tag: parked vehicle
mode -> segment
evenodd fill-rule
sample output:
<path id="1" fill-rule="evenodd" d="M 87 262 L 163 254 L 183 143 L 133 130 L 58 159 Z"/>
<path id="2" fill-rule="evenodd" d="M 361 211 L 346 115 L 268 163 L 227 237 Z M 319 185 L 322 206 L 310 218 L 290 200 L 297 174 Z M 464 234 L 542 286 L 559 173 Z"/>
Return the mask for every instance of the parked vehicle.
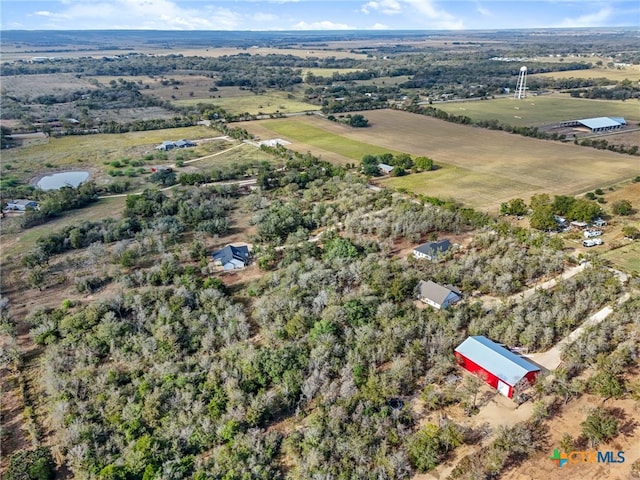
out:
<path id="1" fill-rule="evenodd" d="M 601 245 L 603 243 L 601 239 L 599 238 L 594 238 L 596 239 L 591 239 L 583 240 L 582 244 L 583 244 L 584 247 L 592 247 L 597 245 Z"/>
<path id="2" fill-rule="evenodd" d="M 601 230 L 595 230 L 591 229 L 593 230 L 588 230 L 584 231 L 584 237 L 586 238 L 590 238 L 597 237 L 603 234 Z"/>

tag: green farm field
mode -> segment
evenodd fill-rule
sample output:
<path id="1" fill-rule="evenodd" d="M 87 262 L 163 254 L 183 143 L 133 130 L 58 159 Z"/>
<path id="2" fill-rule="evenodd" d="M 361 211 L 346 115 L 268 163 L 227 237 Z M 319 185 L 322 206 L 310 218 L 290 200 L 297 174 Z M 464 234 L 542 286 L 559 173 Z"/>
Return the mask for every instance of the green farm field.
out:
<path id="1" fill-rule="evenodd" d="M 497 120 L 503 123 L 518 126 L 538 126 L 556 123 L 567 120 L 605 116 L 615 116 L 624 117 L 629 121 L 640 121 L 640 100 L 618 101 L 578 99 L 561 94 L 542 95 L 519 100 L 511 98 L 502 98 L 483 101 L 455 102 L 439 103 L 434 106 L 451 114 L 465 115 L 474 120 Z"/>
<path id="2" fill-rule="evenodd" d="M 199 103 L 208 103 L 217 105 L 232 113 L 238 114 L 247 113 L 254 115 L 262 114 L 285 113 L 290 113 L 319 110 L 320 107 L 295 99 L 288 98 L 284 92 L 281 94 L 264 94 L 258 95 L 252 94 L 228 98 L 202 99 L 195 98 L 175 101 L 174 103 L 180 106 L 191 105 Z"/>
<path id="3" fill-rule="evenodd" d="M 336 124 L 327 120 L 321 119 L 315 116 L 300 116 L 292 118 L 273 120 L 269 120 L 258 122 L 263 129 L 261 137 L 266 140 L 265 133 L 271 133 L 270 137 L 279 137 L 294 143 L 290 147 L 300 151 L 305 149 L 320 153 L 321 157 L 323 152 L 331 152 L 342 157 L 347 161 L 352 160 L 359 161 L 365 154 L 377 154 L 388 153 L 397 154 L 401 151 L 391 148 L 379 147 L 368 143 L 350 139 L 335 133 L 326 128 Z M 252 131 L 253 122 L 243 123 L 243 127 Z M 301 150 L 300 143 L 303 147 Z"/>
<path id="4" fill-rule="evenodd" d="M 429 117 L 393 110 L 377 110 L 364 113 L 371 126 L 362 130 L 335 123 L 314 115 L 290 119 L 249 122 L 242 125 L 253 133 L 259 131 L 260 138 L 281 137 L 294 143 L 288 147 L 319 154 L 330 151 L 335 155 L 358 160 L 366 153 L 395 152 L 399 151 L 416 156 L 427 155 L 443 168 L 432 172 L 379 180 L 383 185 L 405 188 L 417 193 L 457 199 L 477 208 L 495 212 L 501 203 L 516 196 L 528 199 L 536 193 L 565 194 L 579 194 L 600 187 L 616 184 L 637 175 L 639 161 L 636 157 L 562 143 L 541 140 L 445 122 Z"/>

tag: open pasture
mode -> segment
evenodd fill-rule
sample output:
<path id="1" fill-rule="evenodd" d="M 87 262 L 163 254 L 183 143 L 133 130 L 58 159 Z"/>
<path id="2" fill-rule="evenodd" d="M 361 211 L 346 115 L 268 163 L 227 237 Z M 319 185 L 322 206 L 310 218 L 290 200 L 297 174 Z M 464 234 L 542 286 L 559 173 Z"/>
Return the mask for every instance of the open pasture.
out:
<path id="1" fill-rule="evenodd" d="M 178 140 L 183 138 L 194 140 L 216 137 L 219 133 L 203 126 L 171 129 L 134 132 L 119 134 L 104 134 L 50 138 L 48 143 L 21 148 L 8 149 L 2 152 L 2 165 L 11 165 L 10 176 L 25 181 L 34 176 L 55 170 L 87 169 L 91 167 L 102 169 L 105 162 L 127 158 L 134 160 L 139 159 L 150 153 L 156 154 L 155 146 L 166 140 Z M 202 146 L 197 146 L 193 150 L 196 154 Z M 167 157 L 171 158 L 174 152 L 169 152 Z M 9 176 L 5 169 L 5 177 Z"/>
<path id="2" fill-rule="evenodd" d="M 368 80 L 356 80 L 353 82 L 357 85 L 374 85 L 383 87 L 393 85 L 399 85 L 408 81 L 412 76 L 397 76 L 395 77 L 381 77 L 375 78 Z"/>
<path id="3" fill-rule="evenodd" d="M 622 81 L 626 79 L 636 82 L 640 81 L 640 66 L 634 64 L 634 66 L 615 68 L 594 68 L 586 70 L 579 70 L 556 72 L 552 72 L 532 75 L 528 78 L 534 79 L 540 77 L 546 77 L 562 79 L 571 78 L 587 79 L 594 78 L 606 78 L 613 81 Z"/>
<path id="4" fill-rule="evenodd" d="M 616 116 L 625 117 L 627 121 L 640 120 L 640 102 L 631 100 L 624 102 L 620 101 L 577 99 L 561 94 L 552 94 L 541 96 L 533 96 L 518 100 L 510 97 L 481 101 L 457 102 L 447 102 L 435 104 L 435 107 L 451 114 L 468 116 L 473 120 L 497 120 L 502 123 L 518 126 L 539 126 L 557 123 L 562 121 L 603 116 Z"/>
<path id="5" fill-rule="evenodd" d="M 315 153 L 317 148 L 320 155 L 324 152 L 332 152 L 344 157 L 347 161 L 351 160 L 360 161 L 365 154 L 375 154 L 390 153 L 397 154 L 401 152 L 391 147 L 381 147 L 371 143 L 354 140 L 333 132 L 329 127 L 337 124 L 315 116 L 299 116 L 294 118 L 263 121 L 259 123 L 271 133 L 270 137 L 279 137 L 292 142 L 291 148 L 296 147 L 300 151 L 301 144 L 309 150 Z M 243 127 L 252 132 L 251 123 L 245 123 Z M 350 129 L 352 127 L 343 127 Z"/>
<path id="6" fill-rule="evenodd" d="M 606 252 L 602 256 L 611 263 L 613 267 L 637 276 L 640 275 L 640 241 L 635 241 L 617 249 Z"/>
<path id="7" fill-rule="evenodd" d="M 288 94 L 281 92 L 273 92 L 257 95 L 247 91 L 247 95 L 230 97 L 202 99 L 195 98 L 175 101 L 175 104 L 181 106 L 200 103 L 208 103 L 219 106 L 231 113 L 238 114 L 248 113 L 253 115 L 283 113 L 292 113 L 319 110 L 320 107 L 299 100 L 295 98 L 288 98 Z"/>
<path id="8" fill-rule="evenodd" d="M 445 122 L 432 118 L 394 110 L 378 110 L 365 112 L 371 126 L 362 130 L 331 122 L 318 116 L 307 116 L 289 119 L 247 123 L 243 126 L 253 133 L 251 125 L 256 123 L 264 129 L 260 135 L 266 138 L 266 133 L 292 141 L 301 143 L 313 153 L 332 152 L 353 159 L 361 159 L 364 154 L 401 151 L 416 156 L 424 155 L 433 159 L 443 170 L 404 177 L 383 179 L 381 183 L 394 187 L 403 187 L 415 192 L 463 200 L 472 206 L 492 211 L 496 211 L 500 203 L 516 196 L 528 199 L 533 194 L 545 192 L 552 194 L 578 194 L 606 185 L 611 185 L 637 175 L 638 158 L 569 144 L 541 140 Z"/>
<path id="9" fill-rule="evenodd" d="M 316 76 L 331 77 L 334 73 L 343 74 L 355 72 L 362 71 L 362 69 L 352 68 L 334 68 L 336 69 L 328 68 L 302 68 L 301 71 L 303 79 L 309 74 Z"/>
<path id="10" fill-rule="evenodd" d="M 31 98 L 46 94 L 57 95 L 83 90 L 94 90 L 98 88 L 82 76 L 79 78 L 71 73 L 58 73 L 56 74 L 22 75 L 16 75 L 2 76 L 2 95 L 14 96 L 20 98 L 31 97 Z"/>
<path id="11" fill-rule="evenodd" d="M 12 218 L 2 219 L 2 232 L 0 254 L 3 263 L 12 256 L 19 255 L 29 251 L 35 246 L 38 239 L 70 225 L 86 221 L 94 221 L 109 218 L 118 218 L 124 210 L 126 197 L 122 196 L 98 200 L 86 207 L 65 212 L 61 215 L 41 225 L 35 226 L 23 231 L 17 230 Z"/>
<path id="12" fill-rule="evenodd" d="M 248 48 L 236 47 L 213 47 L 187 48 L 179 46 L 170 47 L 162 46 L 153 46 L 144 43 L 136 45 L 131 43 L 130 48 L 112 49 L 98 49 L 80 45 L 65 45 L 56 47 L 56 51 L 52 52 L 50 47 L 31 48 L 27 51 L 21 46 L 2 45 L 2 52 L 3 61 L 27 61 L 35 56 L 55 58 L 74 58 L 89 57 L 98 58 L 122 55 L 133 52 L 141 54 L 161 56 L 166 55 L 174 55 L 212 57 L 243 54 L 260 55 L 291 55 L 303 58 L 353 58 L 366 59 L 368 55 L 359 53 L 352 53 L 347 49 L 326 47 L 320 48 L 297 48 L 253 47 Z"/>

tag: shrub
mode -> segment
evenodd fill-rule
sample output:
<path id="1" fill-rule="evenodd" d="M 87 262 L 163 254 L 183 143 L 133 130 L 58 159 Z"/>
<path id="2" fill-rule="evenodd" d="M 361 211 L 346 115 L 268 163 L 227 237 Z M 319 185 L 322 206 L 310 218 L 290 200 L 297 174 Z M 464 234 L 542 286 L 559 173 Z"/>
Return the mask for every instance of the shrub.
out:
<path id="1" fill-rule="evenodd" d="M 44 447 L 40 447 L 33 450 L 22 450 L 13 455 L 10 460 L 8 468 L 6 472 L 6 480 L 46 480 L 54 478 L 55 468 L 55 464 L 49 448 Z"/>
<path id="2" fill-rule="evenodd" d="M 595 447 L 602 442 L 614 438 L 618 433 L 619 424 L 615 417 L 602 408 L 595 408 L 586 418 L 581 424 L 583 435 L 588 441 L 591 447 Z"/>
<path id="3" fill-rule="evenodd" d="M 629 215 L 633 213 L 633 208 L 631 202 L 625 199 L 614 202 L 612 205 L 612 210 L 614 214 L 619 215 L 625 216 Z"/>

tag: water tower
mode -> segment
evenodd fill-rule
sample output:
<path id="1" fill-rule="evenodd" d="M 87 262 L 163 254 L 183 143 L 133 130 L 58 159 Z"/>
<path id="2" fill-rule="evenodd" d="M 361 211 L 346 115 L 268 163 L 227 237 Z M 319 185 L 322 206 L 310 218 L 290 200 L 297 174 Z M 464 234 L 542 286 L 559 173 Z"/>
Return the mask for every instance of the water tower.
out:
<path id="1" fill-rule="evenodd" d="M 526 94 L 526 84 L 527 68 L 526 66 L 522 66 L 519 73 L 516 89 L 515 93 L 514 98 L 519 99 L 525 98 Z"/>

